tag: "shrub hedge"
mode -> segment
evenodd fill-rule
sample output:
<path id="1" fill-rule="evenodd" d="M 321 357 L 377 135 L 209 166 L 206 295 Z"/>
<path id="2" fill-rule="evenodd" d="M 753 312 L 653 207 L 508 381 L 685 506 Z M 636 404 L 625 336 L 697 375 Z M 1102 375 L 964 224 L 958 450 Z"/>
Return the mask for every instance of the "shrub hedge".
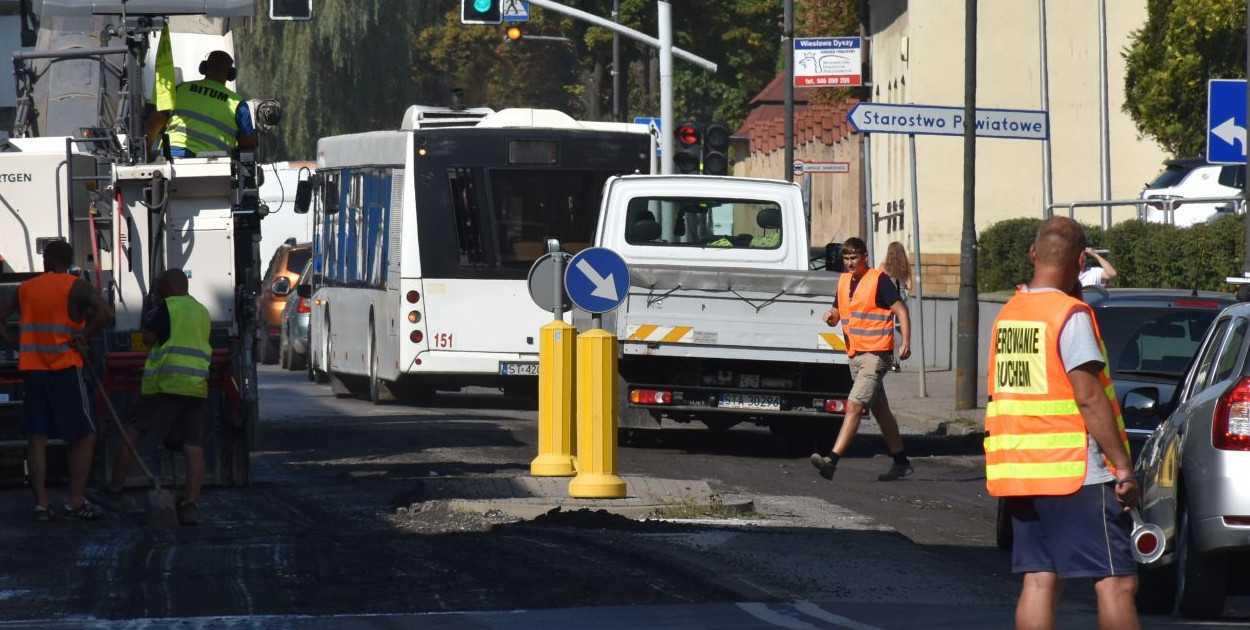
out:
<path id="1" fill-rule="evenodd" d="M 1087 236 L 1092 247 L 1110 250 L 1105 256 L 1119 272 L 1111 287 L 1181 288 L 1229 292 L 1231 288 L 1224 278 L 1241 274 L 1244 249 L 1244 216 L 1231 215 L 1222 217 L 1210 223 L 1184 228 L 1135 220 L 1119 223 L 1104 231 L 1099 227 L 1086 225 Z M 1042 219 L 1018 218 L 1000 222 L 984 230 L 978 237 L 978 289 L 983 292 L 1009 290 L 1033 277 L 1028 252 Z"/>

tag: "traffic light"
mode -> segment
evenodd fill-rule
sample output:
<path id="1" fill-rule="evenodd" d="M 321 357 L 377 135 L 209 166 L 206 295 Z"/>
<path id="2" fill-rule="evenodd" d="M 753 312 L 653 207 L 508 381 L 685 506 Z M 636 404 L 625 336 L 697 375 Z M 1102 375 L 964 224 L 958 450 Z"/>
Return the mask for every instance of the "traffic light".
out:
<path id="1" fill-rule="evenodd" d="M 524 35 L 522 28 L 519 26 L 514 24 L 506 28 L 505 33 L 506 39 L 510 42 L 520 41 Z"/>
<path id="2" fill-rule="evenodd" d="M 730 133 L 729 128 L 723 123 L 714 122 L 706 124 L 703 134 L 701 161 L 703 174 L 710 175 L 729 175 L 728 153 L 729 149 Z"/>
<path id="3" fill-rule="evenodd" d="M 675 142 L 673 160 L 674 166 L 679 174 L 699 174 L 702 156 L 703 127 L 702 123 L 686 122 L 677 126 L 674 138 Z"/>
<path id="4" fill-rule="evenodd" d="M 461 22 L 465 24 L 500 24 L 502 20 L 502 0 L 461 0 L 462 6 Z"/>
<path id="5" fill-rule="evenodd" d="M 312 19 L 312 0 L 270 0 L 270 20 L 308 21 Z"/>

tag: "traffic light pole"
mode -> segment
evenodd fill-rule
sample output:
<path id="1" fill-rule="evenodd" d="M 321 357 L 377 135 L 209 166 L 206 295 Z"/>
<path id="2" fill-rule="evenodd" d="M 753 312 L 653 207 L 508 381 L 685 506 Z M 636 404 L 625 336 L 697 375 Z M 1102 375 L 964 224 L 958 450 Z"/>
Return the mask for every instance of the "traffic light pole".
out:
<path id="1" fill-rule="evenodd" d="M 669 3 L 663 0 L 658 1 L 658 23 L 660 38 L 653 38 L 635 30 L 583 11 L 562 5 L 552 0 L 529 0 L 531 5 L 559 12 L 623 35 L 658 49 L 660 53 L 660 78 L 661 120 L 667 131 L 661 134 L 661 174 L 669 174 L 673 172 L 672 128 L 676 123 L 673 118 L 672 103 L 672 57 L 679 57 L 712 72 L 717 71 L 717 64 L 681 49 L 672 46 L 671 9 Z"/>

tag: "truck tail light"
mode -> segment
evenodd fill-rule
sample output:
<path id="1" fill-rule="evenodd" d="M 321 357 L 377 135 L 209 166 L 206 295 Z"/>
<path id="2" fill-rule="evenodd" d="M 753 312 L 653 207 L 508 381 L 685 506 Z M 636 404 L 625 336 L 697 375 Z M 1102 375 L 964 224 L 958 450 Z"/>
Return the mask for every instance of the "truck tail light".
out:
<path id="1" fill-rule="evenodd" d="M 309 303 L 309 299 L 301 297 L 298 300 L 296 309 L 297 313 L 310 313 L 311 309 Z"/>
<path id="2" fill-rule="evenodd" d="M 846 409 L 846 399 L 826 399 L 824 405 L 825 411 L 831 413 L 844 413 Z"/>
<path id="3" fill-rule="evenodd" d="M 1219 399 L 1213 418 L 1212 441 L 1215 447 L 1222 450 L 1250 451 L 1250 377 L 1242 377 L 1236 385 Z"/>
<path id="4" fill-rule="evenodd" d="M 673 401 L 673 397 L 671 391 L 638 389 L 630 391 L 630 400 L 632 404 L 647 405 L 670 405 Z"/>

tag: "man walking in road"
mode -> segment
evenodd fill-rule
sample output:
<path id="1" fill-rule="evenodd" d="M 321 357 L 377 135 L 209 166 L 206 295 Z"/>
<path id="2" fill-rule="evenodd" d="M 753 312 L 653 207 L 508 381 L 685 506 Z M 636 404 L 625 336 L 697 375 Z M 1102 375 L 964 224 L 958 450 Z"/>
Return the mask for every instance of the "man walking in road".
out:
<path id="1" fill-rule="evenodd" d="M 182 269 L 174 268 L 163 272 L 158 281 L 157 302 L 143 322 L 143 336 L 150 349 L 141 385 L 141 397 L 130 414 L 127 430 L 132 443 L 138 444 L 144 435 L 152 434 L 167 443 L 181 443 L 188 469 L 187 497 L 177 509 L 180 525 L 195 525 L 198 521 L 198 503 L 205 473 L 203 430 L 212 349 L 209 342 L 211 323 L 207 309 L 188 293 L 188 278 Z M 100 493 L 102 501 L 120 504 L 126 478 L 134 464 L 133 454 L 123 446 L 117 453 L 109 486 Z"/>
<path id="2" fill-rule="evenodd" d="M 995 323 L 990 355 L 985 447 L 987 487 L 991 496 L 1006 497 L 1013 528 L 1012 572 L 1025 575 L 1014 621 L 1020 630 L 1049 630 L 1055 628 L 1055 609 L 1065 578 L 1094 578 L 1100 628 L 1104 630 L 1135 630 L 1140 627 L 1133 598 L 1137 587 L 1136 567 L 1130 547 L 1131 518 L 1127 511 L 1138 503 L 1140 488 L 1132 473 L 1126 433 L 1112 389 L 1099 331 L 1090 308 L 1080 299 L 1078 279 L 1086 253 L 1086 237 L 1080 225 L 1067 217 L 1053 217 L 1042 224 L 1029 253 L 1035 269 L 1031 282 L 1005 304 Z"/>
<path id="3" fill-rule="evenodd" d="M 62 438 L 70 444 L 68 495 L 63 514 L 69 519 L 90 520 L 97 516 L 83 496 L 92 462 L 96 431 L 90 411 L 87 389 L 82 375 L 83 353 L 90 341 L 113 317 L 113 310 L 93 286 L 68 272 L 73 263 L 73 249 L 66 241 L 56 240 L 46 244 L 43 255 L 45 273 L 24 282 L 18 288 L 16 300 L 0 306 L 0 337 L 19 350 L 19 368 L 25 376 L 22 412 L 22 428 L 27 437 L 27 466 L 36 501 L 32 519 L 43 522 L 55 518 L 46 489 L 48 437 Z M 20 309 L 20 333 L 16 336 L 3 323 L 14 311 Z"/>
<path id="4" fill-rule="evenodd" d="M 912 473 L 913 468 L 903 448 L 897 422 L 890 409 L 881 381 L 894 363 L 895 321 L 899 324 L 902 339 L 897 352 L 900 361 L 910 357 L 910 322 L 908 309 L 902 301 L 895 283 L 880 270 L 871 268 L 868 262 L 864 240 L 853 237 L 844 242 L 842 255 L 846 271 L 840 276 L 835 305 L 824 314 L 824 320 L 830 327 L 842 323 L 853 382 L 843 423 L 830 454 L 812 453 L 811 462 L 825 479 L 832 480 L 837 464 L 855 436 L 865 409 L 871 409 L 894 461 L 890 469 L 877 478 L 882 481 L 894 481 Z"/>

